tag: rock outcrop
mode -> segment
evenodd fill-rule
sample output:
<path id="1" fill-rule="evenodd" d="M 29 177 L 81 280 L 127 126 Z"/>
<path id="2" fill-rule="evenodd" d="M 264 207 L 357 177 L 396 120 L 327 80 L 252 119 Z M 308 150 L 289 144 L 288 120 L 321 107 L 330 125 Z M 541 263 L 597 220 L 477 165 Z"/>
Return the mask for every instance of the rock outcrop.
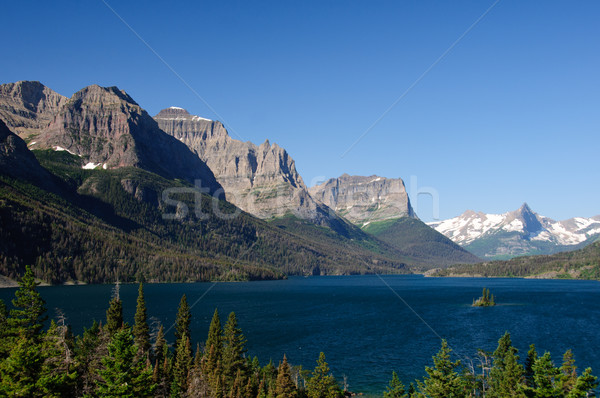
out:
<path id="1" fill-rule="evenodd" d="M 392 179 L 375 176 L 352 176 L 345 174 L 337 178 L 333 178 L 317 186 L 310 188 L 311 195 L 317 200 L 323 203 L 351 222 L 362 227 L 374 222 L 407 217 L 417 218 L 412 208 L 404 183 L 401 179 Z"/>
<path id="2" fill-rule="evenodd" d="M 50 190 L 54 189 L 53 177 L 40 165 L 34 155 L 29 151 L 25 142 L 10 130 L 2 120 L 0 120 L 0 173 L 7 176 L 18 179 L 22 179 Z"/>
<path id="3" fill-rule="evenodd" d="M 81 157 L 86 168 L 101 167 L 105 169 L 112 169 L 131 166 L 140 168 L 153 172 L 166 178 L 180 178 L 207 188 L 213 193 L 221 189 L 210 169 L 188 147 L 162 131 L 154 120 L 126 93 L 115 87 L 103 87 L 92 85 L 77 92 L 62 105 L 47 128 L 30 145 L 31 149 L 51 148 L 57 150 L 66 150 Z"/>
<path id="4" fill-rule="evenodd" d="M 39 82 L 35 81 L 19 81 L 19 82 L 0 85 L 0 117 L 12 131 L 22 138 L 27 139 L 38 134 L 49 125 L 60 108 L 67 102 L 68 98 L 61 95 L 50 89 Z"/>
<path id="5" fill-rule="evenodd" d="M 326 223 L 332 215 L 329 209 L 313 200 L 295 166 L 294 161 L 285 150 L 276 144 L 270 144 L 268 140 L 258 146 L 250 142 L 244 142 L 231 138 L 222 123 L 192 115 L 184 109 L 176 107 L 161 110 L 154 118 L 162 130 L 184 143 L 197 154 L 210 168 L 226 192 L 227 200 L 244 210 L 258 217 L 265 219 L 292 214 L 300 218 L 313 220 L 319 224 Z"/>

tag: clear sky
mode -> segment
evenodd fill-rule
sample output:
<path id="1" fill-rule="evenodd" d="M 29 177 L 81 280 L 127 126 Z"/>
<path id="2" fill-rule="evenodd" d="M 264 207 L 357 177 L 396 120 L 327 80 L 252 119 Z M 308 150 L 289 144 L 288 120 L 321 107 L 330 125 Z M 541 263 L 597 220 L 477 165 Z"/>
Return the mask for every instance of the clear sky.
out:
<path id="1" fill-rule="evenodd" d="M 266 138 L 288 150 L 307 185 L 345 173 L 403 178 L 420 217 L 427 221 L 433 219 L 433 199 L 417 191 L 435 191 L 439 196 L 439 218 L 452 218 L 467 209 L 498 213 L 516 209 L 525 201 L 538 213 L 557 219 L 600 215 L 600 1 L 518 1 L 514 0 L 438 1 L 138 1 L 95 0 L 42 2 L 26 0 L 2 3 L 0 83 L 36 79 L 67 97 L 87 85 L 117 86 L 127 92 L 152 115 L 169 106 L 181 106 L 195 114 L 224 122 L 233 137 L 261 144 Z"/>

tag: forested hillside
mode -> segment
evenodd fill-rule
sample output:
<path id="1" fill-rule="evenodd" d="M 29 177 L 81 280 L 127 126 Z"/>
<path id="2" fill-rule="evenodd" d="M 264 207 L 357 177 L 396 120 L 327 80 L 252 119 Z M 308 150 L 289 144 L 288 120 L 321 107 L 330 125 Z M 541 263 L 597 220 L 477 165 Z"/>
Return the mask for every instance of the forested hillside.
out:
<path id="1" fill-rule="evenodd" d="M 517 257 L 507 261 L 494 261 L 475 264 L 458 265 L 445 269 L 440 269 L 431 275 L 436 276 L 473 276 L 496 277 L 532 277 L 555 278 L 600 279 L 600 240 L 578 250 L 558 253 L 551 255 L 544 255 Z"/>
<path id="2" fill-rule="evenodd" d="M 2 241 L 0 248 L 0 274 L 13 278 L 22 272 L 26 264 L 32 264 L 37 276 L 48 282 L 57 283 L 73 280 L 91 283 L 140 280 L 161 281 L 243 280 L 280 278 L 287 274 L 333 274 L 375 272 L 405 272 L 401 261 L 363 249 L 360 256 L 354 251 L 333 248 L 327 244 L 316 244 L 244 213 L 227 202 L 196 192 L 187 182 L 171 180 L 137 168 L 104 169 L 86 170 L 81 167 L 79 158 L 64 151 L 40 150 L 34 152 L 43 166 L 52 173 L 54 192 L 44 190 L 29 182 L 4 175 L 0 177 L 0 234 Z M 167 200 L 180 201 L 169 203 L 163 196 L 164 190 L 172 190 Z"/>

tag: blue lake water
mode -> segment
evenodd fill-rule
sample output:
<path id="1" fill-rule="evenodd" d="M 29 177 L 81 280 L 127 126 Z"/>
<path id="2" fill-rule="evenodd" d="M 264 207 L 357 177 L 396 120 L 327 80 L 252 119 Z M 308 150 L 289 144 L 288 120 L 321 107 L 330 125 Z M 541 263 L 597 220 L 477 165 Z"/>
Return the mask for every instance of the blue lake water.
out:
<path id="1" fill-rule="evenodd" d="M 219 309 L 223 324 L 230 311 L 235 311 L 240 325 L 248 341 L 247 348 L 251 356 L 257 355 L 263 365 L 272 358 L 276 364 L 285 353 L 291 363 L 312 369 L 320 351 L 324 351 L 334 375 L 340 380 L 346 375 L 351 391 L 373 394 L 381 394 L 395 369 L 405 384 L 424 375 L 424 367 L 431 364 L 431 358 L 439 349 L 442 336 L 461 358 L 474 358 L 478 347 L 492 352 L 504 331 L 510 331 L 514 343 L 524 358 L 530 343 L 535 343 L 539 352 L 550 351 L 556 364 L 560 363 L 565 350 L 572 348 L 579 368 L 591 366 L 595 375 L 600 375 L 600 281 L 455 278 L 426 278 L 419 276 L 346 276 L 341 277 L 296 277 L 281 281 L 239 283 L 145 284 L 145 291 L 148 313 L 168 327 L 172 325 L 181 295 L 185 293 L 192 308 L 192 337 L 195 341 L 204 342 L 215 306 Z M 104 320 L 113 285 L 108 285 L 39 287 L 51 315 L 55 317 L 55 308 L 62 309 L 76 334 L 91 325 L 91 319 Z M 126 319 L 132 324 L 136 305 L 137 285 L 122 285 L 120 289 Z M 481 295 L 482 287 L 488 287 L 496 297 L 497 307 L 471 308 L 472 299 Z M 0 297 L 8 303 L 14 294 L 14 289 L 0 289 Z"/>

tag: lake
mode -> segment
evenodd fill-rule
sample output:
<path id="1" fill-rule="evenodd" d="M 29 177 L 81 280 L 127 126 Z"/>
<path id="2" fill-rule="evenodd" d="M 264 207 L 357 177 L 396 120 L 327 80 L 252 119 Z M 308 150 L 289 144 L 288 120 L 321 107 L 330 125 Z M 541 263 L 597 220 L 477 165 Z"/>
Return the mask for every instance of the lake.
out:
<path id="1" fill-rule="evenodd" d="M 275 364 L 286 354 L 290 363 L 313 369 L 320 350 L 324 352 L 335 376 L 340 382 L 346 375 L 350 391 L 379 395 L 385 388 L 395 369 L 405 384 L 424 376 L 424 367 L 431 364 L 431 358 L 440 348 L 440 337 L 446 338 L 456 354 L 463 359 L 474 358 L 478 347 L 493 352 L 502 333 L 508 330 L 523 359 L 530 343 L 535 343 L 539 353 L 550 351 L 556 364 L 560 364 L 564 351 L 572 348 L 579 368 L 592 366 L 595 375 L 600 375 L 600 281 L 457 278 L 427 278 L 420 276 L 375 276 L 293 277 L 288 280 L 240 283 L 148 284 L 145 288 L 148 315 L 157 319 L 168 328 L 173 323 L 181 295 L 185 293 L 192 308 L 192 339 L 196 342 L 205 340 L 214 309 L 218 307 L 223 324 L 230 311 L 235 311 L 246 339 L 249 356 L 257 355 L 263 365 L 272 358 Z M 113 285 L 39 287 L 51 317 L 55 317 L 55 308 L 60 308 L 77 334 L 91 325 L 91 319 L 104 320 Z M 133 324 L 138 285 L 121 285 L 120 292 L 126 319 Z M 480 296 L 483 287 L 489 288 L 496 298 L 497 307 L 471 308 L 472 299 Z M 14 294 L 14 289 L 0 289 L 0 297 L 8 303 Z"/>

